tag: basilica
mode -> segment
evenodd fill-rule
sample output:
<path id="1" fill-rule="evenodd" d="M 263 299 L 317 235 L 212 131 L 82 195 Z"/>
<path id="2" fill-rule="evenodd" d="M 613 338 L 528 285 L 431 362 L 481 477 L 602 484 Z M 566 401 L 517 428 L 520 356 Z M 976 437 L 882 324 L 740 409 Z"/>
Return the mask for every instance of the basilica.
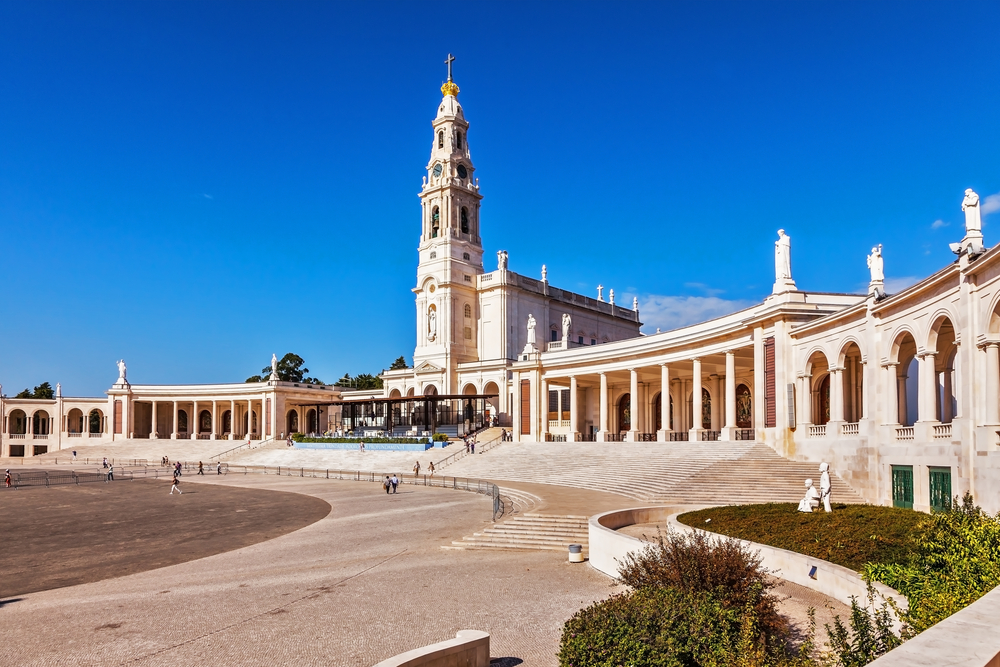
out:
<path id="1" fill-rule="evenodd" d="M 979 197 L 970 190 L 955 200 L 965 213 L 965 235 L 951 246 L 956 260 L 896 295 L 885 293 L 880 246 L 856 260 L 870 270 L 871 282 L 867 295 L 799 291 L 792 276 L 792 237 L 780 229 L 774 246 L 775 281 L 770 295 L 753 306 L 710 321 L 643 336 L 638 304 L 616 304 L 613 291 L 586 296 L 550 285 L 544 267 L 539 278 L 511 272 L 505 250 L 485 251 L 480 238 L 481 193 L 472 158 L 469 121 L 459 99 L 459 88 L 449 75 L 428 136 L 432 144 L 420 195 L 418 265 L 414 287 L 416 342 L 412 367 L 383 373 L 383 394 L 277 381 L 214 385 L 139 385 L 128 382 L 123 365 L 118 381 L 101 398 L 4 399 L 0 456 L 29 457 L 88 441 L 113 441 L 126 438 L 272 439 L 297 431 L 322 431 L 339 426 L 347 404 L 364 399 L 380 405 L 477 399 L 476 425 L 489 421 L 506 428 L 517 441 L 659 442 L 698 441 L 750 440 L 765 444 L 788 459 L 828 463 L 868 502 L 929 510 L 968 490 L 991 513 L 1000 510 L 1000 252 L 983 244 Z"/>

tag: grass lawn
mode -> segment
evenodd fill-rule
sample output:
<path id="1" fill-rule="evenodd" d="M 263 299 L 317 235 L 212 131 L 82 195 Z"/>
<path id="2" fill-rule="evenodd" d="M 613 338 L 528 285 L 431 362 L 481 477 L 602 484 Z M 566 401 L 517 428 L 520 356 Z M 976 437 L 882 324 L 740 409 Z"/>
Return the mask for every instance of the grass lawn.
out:
<path id="1" fill-rule="evenodd" d="M 915 525 L 928 515 L 910 510 L 883 506 L 835 504 L 832 513 L 819 512 L 809 513 L 797 512 L 797 504 L 771 503 L 764 504 L 716 507 L 683 514 L 678 517 L 681 523 L 714 532 L 812 556 L 859 571 L 866 562 L 890 564 L 905 562 L 911 547 L 909 537 Z"/>

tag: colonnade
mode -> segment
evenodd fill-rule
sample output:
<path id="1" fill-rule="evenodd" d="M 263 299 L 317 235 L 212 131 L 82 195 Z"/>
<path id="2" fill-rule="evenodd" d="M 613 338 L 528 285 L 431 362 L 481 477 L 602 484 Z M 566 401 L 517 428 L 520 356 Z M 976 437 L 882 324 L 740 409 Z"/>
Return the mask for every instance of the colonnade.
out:
<path id="1" fill-rule="evenodd" d="M 265 415 L 268 401 L 266 397 L 254 399 L 168 400 L 158 400 L 152 399 L 144 401 L 133 400 L 131 434 L 138 432 L 135 422 L 135 404 L 141 402 L 150 404 L 151 413 L 149 439 L 165 437 L 172 439 L 218 439 L 227 437 L 234 439 L 250 436 L 260 440 L 263 436 Z M 164 432 L 160 432 L 159 423 L 162 408 L 168 410 L 171 418 Z M 202 432 L 201 413 L 207 410 L 211 416 L 211 425 L 206 431 Z M 180 430 L 179 415 L 183 409 L 187 418 L 186 430 Z M 230 416 L 228 425 L 223 421 L 227 408 Z"/>

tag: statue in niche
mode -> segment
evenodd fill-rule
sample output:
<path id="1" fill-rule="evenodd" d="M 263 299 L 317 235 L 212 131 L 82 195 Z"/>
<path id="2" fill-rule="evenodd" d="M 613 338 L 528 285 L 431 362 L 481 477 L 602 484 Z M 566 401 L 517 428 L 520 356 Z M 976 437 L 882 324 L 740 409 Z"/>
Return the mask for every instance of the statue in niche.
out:
<path id="1" fill-rule="evenodd" d="M 791 280 L 790 257 L 790 238 L 783 229 L 778 229 L 779 238 L 775 243 L 775 275 L 778 282 Z"/>
<path id="2" fill-rule="evenodd" d="M 867 265 L 870 270 L 872 283 L 880 283 L 884 281 L 884 276 L 882 252 L 882 243 L 875 247 L 873 247 L 871 253 L 867 259 Z"/>
<path id="3" fill-rule="evenodd" d="M 572 317 L 568 314 L 563 314 L 561 322 L 562 326 L 562 339 L 564 342 L 568 341 L 569 337 L 570 330 L 572 325 Z"/>
<path id="4" fill-rule="evenodd" d="M 820 464 L 819 470 L 821 473 L 820 486 L 820 490 L 825 512 L 831 512 L 832 510 L 830 497 L 832 485 L 829 470 L 830 467 L 828 463 L 824 462 Z"/>
<path id="5" fill-rule="evenodd" d="M 437 332 L 437 316 L 435 306 L 431 306 L 428 311 L 428 341 L 432 342 L 436 340 Z"/>
<path id="6" fill-rule="evenodd" d="M 533 347 L 536 345 L 536 335 L 535 330 L 536 324 L 536 320 L 534 319 L 532 314 L 529 314 L 527 322 L 527 345 Z"/>
<path id="7" fill-rule="evenodd" d="M 805 496 L 800 502 L 798 506 L 798 511 L 811 513 L 814 509 L 819 507 L 821 496 L 819 491 L 813 485 L 813 479 L 805 479 L 806 492 Z"/>
<path id="8" fill-rule="evenodd" d="M 127 369 L 124 360 L 118 360 L 117 364 L 119 372 L 118 384 L 127 384 L 126 375 L 127 377 Z"/>
<path id="9" fill-rule="evenodd" d="M 271 379 L 276 381 L 277 377 L 277 369 L 278 361 L 276 357 L 276 354 L 272 354 L 271 367 Z"/>
<path id="10" fill-rule="evenodd" d="M 505 250 L 501 250 L 497 252 L 498 264 L 498 270 L 505 271 L 508 269 L 508 252 Z"/>
<path id="11" fill-rule="evenodd" d="M 609 291 L 609 303 L 614 306 L 615 300 L 615 293 L 613 288 L 612 287 Z"/>
<path id="12" fill-rule="evenodd" d="M 982 225 L 981 220 L 980 202 L 978 194 L 970 188 L 965 191 L 965 197 L 962 204 L 962 209 L 965 214 L 966 220 L 965 224 L 967 235 L 973 234 L 977 235 L 981 235 L 981 229 Z"/>

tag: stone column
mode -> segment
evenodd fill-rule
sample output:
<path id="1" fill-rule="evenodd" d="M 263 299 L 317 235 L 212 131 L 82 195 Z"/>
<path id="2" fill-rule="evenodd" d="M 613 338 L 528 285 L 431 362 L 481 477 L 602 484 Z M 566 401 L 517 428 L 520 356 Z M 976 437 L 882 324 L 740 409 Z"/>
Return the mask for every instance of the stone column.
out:
<path id="1" fill-rule="evenodd" d="M 838 424 L 844 421 L 844 388 L 843 379 L 844 375 L 842 367 L 829 367 L 831 379 L 830 386 L 830 395 L 831 407 L 830 421 Z M 832 432 L 827 435 L 834 435 Z"/>
<path id="2" fill-rule="evenodd" d="M 985 345 L 986 359 L 985 371 L 986 401 L 986 407 L 985 416 L 986 424 L 991 426 L 1000 424 L 1000 342 L 990 342 Z M 968 410 L 965 414 L 968 418 Z"/>
<path id="3" fill-rule="evenodd" d="M 157 401 L 151 401 L 151 430 L 149 438 L 152 439 L 158 439 L 157 426 Z"/>
<path id="4" fill-rule="evenodd" d="M 899 408 L 898 394 L 897 363 L 889 363 L 884 366 L 886 378 L 885 384 L 886 390 L 886 400 L 885 407 L 884 424 L 891 425 L 899 424 L 899 417 L 900 413 Z"/>
<path id="5" fill-rule="evenodd" d="M 569 432 L 567 440 L 571 442 L 575 442 L 579 440 L 578 403 L 578 388 L 576 376 L 574 375 L 570 377 L 570 417 Z"/>
<path id="6" fill-rule="evenodd" d="M 609 397 L 607 377 L 606 373 L 600 373 L 600 395 L 599 418 L 599 431 L 597 440 L 600 442 L 606 442 L 609 425 L 608 422 L 608 407 Z"/>
<path id="7" fill-rule="evenodd" d="M 918 421 L 925 422 L 932 422 L 937 420 L 937 413 L 935 360 L 936 352 L 928 351 L 919 357 Z"/>
<path id="8" fill-rule="evenodd" d="M 692 361 L 693 365 L 692 396 L 692 403 L 690 432 L 689 439 L 692 441 L 698 441 L 700 433 L 703 429 L 702 410 L 703 412 L 702 393 L 701 359 L 697 358 Z"/>
<path id="9" fill-rule="evenodd" d="M 172 428 L 171 439 L 177 439 L 178 431 L 178 405 L 177 401 L 173 401 L 173 419 Z"/>
<path id="10" fill-rule="evenodd" d="M 897 400 L 898 404 L 897 409 L 897 423 L 901 424 L 905 424 L 908 418 L 908 402 L 906 388 L 906 381 L 909 377 L 905 373 L 896 377 L 897 393 Z"/>
<path id="11" fill-rule="evenodd" d="M 639 391 L 638 377 L 638 370 L 634 369 L 630 369 L 630 393 L 629 400 L 630 422 L 630 428 L 625 439 L 630 442 L 636 442 L 638 433 L 639 412 L 638 389 Z M 622 425 L 618 425 L 620 430 Z"/>
<path id="12" fill-rule="evenodd" d="M 736 386 L 735 351 L 726 351 L 725 392 L 725 421 L 722 433 L 720 433 L 720 439 L 725 440 L 735 440 L 736 420 Z"/>
<path id="13" fill-rule="evenodd" d="M 549 431 L 549 392 L 548 381 L 542 377 L 540 381 L 541 397 L 539 413 L 540 419 L 539 441 L 544 442 Z"/>
<path id="14" fill-rule="evenodd" d="M 217 400 L 212 400 L 211 423 L 211 429 L 210 440 L 216 440 L 218 431 L 217 424 Z"/>
<path id="15" fill-rule="evenodd" d="M 942 372 L 942 394 L 940 421 L 943 423 L 951 423 L 954 416 L 952 410 L 952 373 L 951 369 L 945 368 Z"/>
<path id="16" fill-rule="evenodd" d="M 229 440 L 236 440 L 236 434 L 238 430 L 237 425 L 236 408 L 236 404 L 235 400 L 231 399 L 231 411 L 230 431 Z"/>
<path id="17" fill-rule="evenodd" d="M 188 429 L 191 439 L 196 440 L 200 432 L 199 427 L 199 418 L 196 399 L 192 403 L 192 413 L 189 417 Z"/>
<path id="18" fill-rule="evenodd" d="M 670 427 L 670 372 L 667 364 L 661 364 L 660 399 L 660 403 L 661 421 L 660 428 L 657 432 L 657 442 L 667 442 L 669 439 Z"/>

